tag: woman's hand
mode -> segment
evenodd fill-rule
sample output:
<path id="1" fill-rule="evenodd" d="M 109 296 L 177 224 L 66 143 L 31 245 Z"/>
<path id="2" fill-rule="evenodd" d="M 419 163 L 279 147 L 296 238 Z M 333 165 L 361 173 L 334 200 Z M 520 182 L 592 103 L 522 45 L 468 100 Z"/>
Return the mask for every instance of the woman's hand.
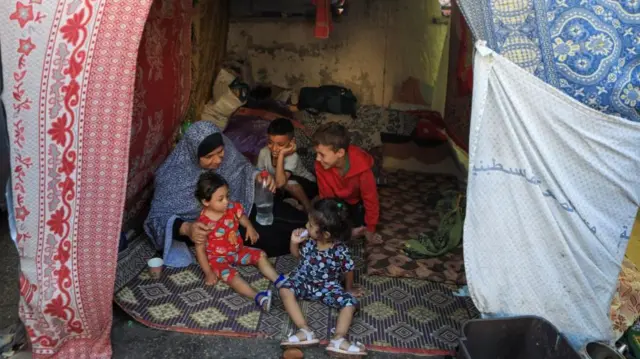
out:
<path id="1" fill-rule="evenodd" d="M 301 236 L 306 229 L 304 228 L 300 228 L 293 231 L 291 237 L 291 242 L 298 244 L 302 243 L 303 242 L 308 239 L 308 235 L 304 236 L 305 237 Z"/>
<path id="2" fill-rule="evenodd" d="M 251 244 L 255 244 L 258 240 L 259 239 L 259 235 L 258 233 L 253 226 L 251 226 L 247 228 L 246 235 L 247 239 L 249 240 Z"/>
<path id="3" fill-rule="evenodd" d="M 275 180 L 271 174 L 267 174 L 269 175 L 263 179 L 262 175 L 258 174 L 256 178 L 256 182 L 260 185 L 262 185 L 263 181 L 266 183 L 266 188 L 267 188 L 273 193 L 275 193 L 276 189 L 276 184 Z"/>
<path id="4" fill-rule="evenodd" d="M 206 243 L 208 236 L 212 229 L 211 227 L 201 222 L 184 222 L 183 224 L 184 230 L 181 230 L 181 233 L 187 236 L 196 244 L 202 244 Z"/>

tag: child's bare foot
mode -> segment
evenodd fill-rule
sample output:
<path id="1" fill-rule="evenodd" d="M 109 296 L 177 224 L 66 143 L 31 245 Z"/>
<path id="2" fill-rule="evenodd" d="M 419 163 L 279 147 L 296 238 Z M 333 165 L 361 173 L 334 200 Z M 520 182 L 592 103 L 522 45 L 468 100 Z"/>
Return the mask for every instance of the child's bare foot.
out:
<path id="1" fill-rule="evenodd" d="M 352 238 L 357 238 L 361 237 L 365 234 L 366 228 L 367 227 L 362 226 L 360 227 L 354 228 L 352 231 Z"/>
<path id="2" fill-rule="evenodd" d="M 288 198 L 283 201 L 284 202 L 289 204 L 293 207 L 300 211 L 305 211 L 305 209 L 304 207 L 300 202 L 293 198 Z"/>
<path id="3" fill-rule="evenodd" d="M 210 286 L 214 285 L 217 283 L 218 279 L 215 273 L 213 273 L 205 275 L 205 285 Z"/>

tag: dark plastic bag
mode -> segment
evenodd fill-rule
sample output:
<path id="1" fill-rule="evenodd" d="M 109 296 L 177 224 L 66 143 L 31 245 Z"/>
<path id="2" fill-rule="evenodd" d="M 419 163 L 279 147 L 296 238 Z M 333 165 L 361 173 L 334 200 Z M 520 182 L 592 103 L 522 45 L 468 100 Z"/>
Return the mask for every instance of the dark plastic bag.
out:
<path id="1" fill-rule="evenodd" d="M 335 114 L 347 114 L 355 118 L 357 110 L 357 99 L 351 90 L 340 86 L 330 85 L 316 87 L 305 87 L 300 90 L 297 107 L 301 110 L 306 110 L 313 113 L 324 112 Z"/>
<path id="2" fill-rule="evenodd" d="M 565 337 L 558 331 L 556 327 L 543 318 L 532 316 L 517 317 L 494 319 L 477 319 L 466 322 L 464 326 L 457 359 L 581 359 L 580 355 L 573 349 Z"/>

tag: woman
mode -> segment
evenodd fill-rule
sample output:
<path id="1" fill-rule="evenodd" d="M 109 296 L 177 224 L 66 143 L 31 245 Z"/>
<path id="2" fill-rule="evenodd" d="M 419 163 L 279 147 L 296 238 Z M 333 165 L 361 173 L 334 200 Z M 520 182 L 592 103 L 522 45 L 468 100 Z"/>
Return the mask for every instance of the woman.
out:
<path id="1" fill-rule="evenodd" d="M 153 240 L 157 248 L 162 250 L 166 266 L 183 267 L 193 263 L 193 257 L 186 244 L 205 242 L 210 229 L 202 223 L 196 221 L 201 210 L 200 205 L 194 195 L 198 178 L 203 171 L 212 170 L 223 177 L 229 184 L 231 200 L 241 203 L 247 212 L 252 209 L 256 182 L 263 182 L 259 172 L 211 122 L 202 121 L 192 124 L 174 150 L 157 171 L 155 179 L 155 191 L 149 214 L 145 222 L 145 231 Z M 274 213 L 274 224 L 265 228 L 255 223 L 255 209 L 251 212 L 250 217 L 260 237 L 255 247 L 262 249 L 270 256 L 276 256 L 288 253 L 290 233 L 302 219 L 281 221 Z M 267 185 L 270 190 L 275 191 L 275 181 L 270 175 L 267 179 Z M 274 207 L 274 212 L 280 208 L 277 203 Z"/>

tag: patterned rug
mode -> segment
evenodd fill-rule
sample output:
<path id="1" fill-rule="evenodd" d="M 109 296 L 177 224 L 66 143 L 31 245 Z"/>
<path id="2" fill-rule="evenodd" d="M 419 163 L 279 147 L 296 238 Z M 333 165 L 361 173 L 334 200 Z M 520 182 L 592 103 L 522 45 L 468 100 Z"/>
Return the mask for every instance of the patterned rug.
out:
<path id="1" fill-rule="evenodd" d="M 238 295 L 223 283 L 210 288 L 203 285 L 203 276 L 199 268 L 194 265 L 183 269 L 165 269 L 160 279 L 154 281 L 145 269 L 119 290 L 114 298 L 118 305 L 137 320 L 148 326 L 160 329 L 202 334 L 242 337 L 260 337 L 281 340 L 294 329 L 279 299 L 275 299 L 270 313 L 266 314 L 259 311 L 253 302 Z M 462 324 L 478 314 L 469 298 L 459 298 L 452 295 L 452 289 L 440 284 L 422 280 L 369 276 L 363 274 L 362 243 L 355 243 L 353 247 L 357 263 L 356 280 L 366 290 L 361 302 L 361 310 L 355 319 L 350 331 L 351 338 L 363 342 L 372 350 L 400 353 L 419 353 L 427 355 L 447 355 L 457 344 Z M 327 341 L 336 322 L 337 312 L 317 302 L 303 302 L 302 307 L 309 324 L 321 340 Z M 269 284 L 253 267 L 240 268 L 241 275 L 257 289 L 267 288 Z M 277 271 L 287 272 L 296 267 L 296 260 L 289 255 L 274 260 Z"/>
<path id="2" fill-rule="evenodd" d="M 425 279 L 435 282 L 456 285 L 466 285 L 462 252 L 462 246 L 443 256 L 437 258 L 414 260 L 403 254 L 402 250 L 407 239 L 414 238 L 421 232 L 435 232 L 439 225 L 440 219 L 435 207 L 436 203 L 441 199 L 444 191 L 455 190 L 459 188 L 458 180 L 454 176 L 427 174 L 403 171 L 387 173 L 388 186 L 379 188 L 380 206 L 380 232 L 382 239 L 377 242 L 367 243 L 366 252 L 367 275 L 374 275 Z"/>

